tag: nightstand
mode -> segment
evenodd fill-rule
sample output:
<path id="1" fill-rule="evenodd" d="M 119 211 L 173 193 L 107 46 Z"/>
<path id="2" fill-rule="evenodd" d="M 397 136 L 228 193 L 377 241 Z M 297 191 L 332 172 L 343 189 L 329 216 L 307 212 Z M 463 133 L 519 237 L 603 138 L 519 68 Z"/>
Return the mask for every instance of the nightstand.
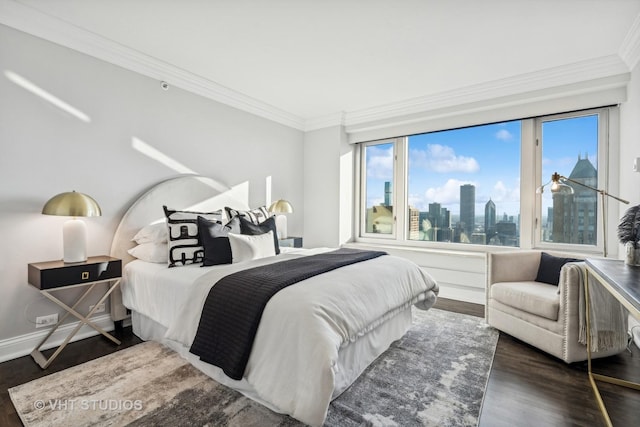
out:
<path id="1" fill-rule="evenodd" d="M 104 303 L 109 296 L 120 284 L 122 273 L 122 260 L 107 256 L 88 257 L 86 262 L 72 263 L 65 263 L 61 261 L 55 261 L 32 263 L 28 264 L 28 280 L 30 284 L 39 289 L 41 294 L 63 308 L 66 312 L 32 352 L 31 355 L 41 368 L 46 369 L 80 329 L 85 324 L 91 327 L 115 343 L 119 345 L 120 341 L 98 326 L 89 319 L 94 313 L 98 306 Z M 51 336 L 62 324 L 69 315 L 73 315 L 80 321 L 63 342 L 47 360 L 40 349 Z M 93 290 L 98 285 L 107 282 L 112 282 L 107 290 L 93 308 L 85 316 L 77 312 L 76 308 Z M 86 286 L 86 291 L 79 297 L 71 307 L 58 299 L 51 293 L 63 289 L 67 289 Z"/>
<path id="2" fill-rule="evenodd" d="M 288 238 L 279 239 L 279 246 L 282 247 L 287 247 L 302 248 L 303 244 L 303 238 L 301 237 L 286 237 Z"/>

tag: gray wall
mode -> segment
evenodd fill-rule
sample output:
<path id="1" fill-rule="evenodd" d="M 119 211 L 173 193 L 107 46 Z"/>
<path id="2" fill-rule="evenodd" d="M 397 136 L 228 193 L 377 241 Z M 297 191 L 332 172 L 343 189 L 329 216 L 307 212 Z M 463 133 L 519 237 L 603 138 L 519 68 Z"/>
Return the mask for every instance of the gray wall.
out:
<path id="1" fill-rule="evenodd" d="M 74 190 L 88 194 L 97 200 L 103 211 L 103 217 L 86 218 L 89 236 L 88 255 L 108 254 L 113 234 L 121 216 L 137 197 L 155 183 L 178 175 L 177 171 L 132 148 L 132 138 L 138 138 L 193 171 L 213 178 L 229 186 L 249 182 L 249 205 L 257 206 L 265 203 L 266 177 L 272 176 L 272 197 L 289 199 L 296 211 L 289 218 L 289 235 L 303 235 L 303 133 L 176 88 L 163 92 L 159 82 L 66 48 L 0 25 L 0 233 L 3 243 L 0 250 L 0 359 L 4 340 L 35 332 L 35 317 L 61 311 L 53 304 L 43 298 L 27 281 L 27 263 L 62 258 L 62 228 L 65 218 L 40 215 L 44 203 L 56 193 Z M 19 75 L 88 115 L 92 121 L 85 123 L 10 81 L 6 76 L 6 70 Z M 71 290 L 62 292 L 64 300 L 69 301 L 78 292 Z"/>

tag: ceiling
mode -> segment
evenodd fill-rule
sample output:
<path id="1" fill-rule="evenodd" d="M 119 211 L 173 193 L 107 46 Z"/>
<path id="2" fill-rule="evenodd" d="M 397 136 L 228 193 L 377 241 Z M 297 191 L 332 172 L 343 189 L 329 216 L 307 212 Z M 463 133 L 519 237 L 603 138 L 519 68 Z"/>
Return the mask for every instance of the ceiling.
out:
<path id="1" fill-rule="evenodd" d="M 617 61 L 628 69 L 630 58 L 636 62 L 640 22 L 640 0 L 324 0 L 234 0 L 0 0 L 7 11 L 48 22 L 49 26 L 31 24 L 23 17 L 22 29 L 100 57 L 100 49 L 138 57 L 136 61 L 156 64 L 149 71 L 139 64 L 130 68 L 195 92 L 215 92 L 254 109 L 267 111 L 299 123 L 337 114 L 352 113 L 402 104 L 414 99 L 442 96 L 462 88 L 483 88 L 523 76 L 528 79 L 578 64 L 597 64 Z M 42 28 L 52 27 L 73 29 L 78 40 L 71 42 L 58 34 L 50 36 Z M 3 22 L 18 27 L 16 19 L 8 18 Z M 110 61 L 113 54 L 101 56 Z"/>

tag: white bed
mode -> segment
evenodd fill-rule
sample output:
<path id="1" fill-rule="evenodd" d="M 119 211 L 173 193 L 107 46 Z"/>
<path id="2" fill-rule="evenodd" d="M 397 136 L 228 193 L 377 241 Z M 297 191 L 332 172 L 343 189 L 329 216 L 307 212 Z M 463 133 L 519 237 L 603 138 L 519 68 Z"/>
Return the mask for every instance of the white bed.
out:
<path id="1" fill-rule="evenodd" d="M 438 288 L 431 278 L 418 267 L 403 259 L 386 256 L 348 266 L 306 280 L 282 290 L 271 299 L 265 308 L 243 379 L 238 381 L 229 378 L 217 367 L 203 362 L 189 351 L 199 317 L 199 313 L 209 288 L 218 278 L 242 268 L 323 252 L 330 249 L 298 250 L 285 251 L 280 255 L 242 263 L 209 267 L 189 266 L 174 268 L 131 259 L 125 251 L 132 246 L 130 239 L 137 230 L 157 219 L 160 206 L 166 204 L 178 208 L 192 207 L 207 200 L 208 207 L 221 207 L 220 203 L 228 204 L 229 195 L 208 183 L 206 177 L 184 176 L 158 185 L 140 198 L 125 215 L 114 240 L 112 255 L 124 258 L 126 264 L 121 296 L 117 295 L 112 301 L 112 314 L 123 313 L 126 307 L 130 309 L 134 332 L 143 339 L 159 341 L 172 348 L 209 376 L 278 412 L 286 413 L 310 425 L 322 425 L 329 403 L 349 386 L 371 362 L 407 331 L 411 324 L 411 310 L 413 303 L 426 310 L 435 303 Z M 378 290 L 372 287 L 363 294 L 351 293 L 349 297 L 335 297 L 343 289 L 376 286 L 376 280 L 382 284 L 398 281 L 398 286 Z M 311 306 L 296 322 L 287 321 L 288 307 L 300 305 L 303 299 Z M 194 184 L 199 190 L 196 196 L 185 198 Z M 317 303 L 313 292 L 317 292 L 326 302 Z M 385 294 L 384 298 L 372 298 L 377 294 Z M 202 188 L 202 182 L 210 189 Z M 235 193 L 235 205 L 239 203 Z"/>

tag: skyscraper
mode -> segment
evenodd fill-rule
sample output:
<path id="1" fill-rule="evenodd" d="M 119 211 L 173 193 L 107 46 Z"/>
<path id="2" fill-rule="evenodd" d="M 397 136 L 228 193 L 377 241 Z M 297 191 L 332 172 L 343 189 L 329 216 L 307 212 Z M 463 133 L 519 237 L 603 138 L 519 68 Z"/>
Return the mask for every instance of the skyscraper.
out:
<path id="1" fill-rule="evenodd" d="M 475 224 L 475 186 L 471 184 L 465 184 L 460 187 L 460 220 L 463 230 L 469 238 L 473 232 Z"/>
<path id="2" fill-rule="evenodd" d="M 597 225 L 597 192 L 571 182 L 565 183 L 573 188 L 573 194 L 564 195 L 560 193 L 553 193 L 553 213 L 552 236 L 553 242 L 562 243 L 596 244 Z M 584 158 L 578 155 L 578 160 L 568 178 L 588 186 L 597 187 L 597 171 L 594 165 L 589 161 L 588 157 Z"/>
<path id="3" fill-rule="evenodd" d="M 392 204 L 391 200 L 392 198 L 391 182 L 387 181 L 384 184 L 384 193 L 385 191 L 384 200 L 384 206 L 391 206 Z"/>
<path id="4" fill-rule="evenodd" d="M 485 205 L 485 209 L 484 228 L 487 242 L 490 241 L 491 237 L 495 234 L 496 230 L 496 207 L 494 202 L 490 199 Z"/>

